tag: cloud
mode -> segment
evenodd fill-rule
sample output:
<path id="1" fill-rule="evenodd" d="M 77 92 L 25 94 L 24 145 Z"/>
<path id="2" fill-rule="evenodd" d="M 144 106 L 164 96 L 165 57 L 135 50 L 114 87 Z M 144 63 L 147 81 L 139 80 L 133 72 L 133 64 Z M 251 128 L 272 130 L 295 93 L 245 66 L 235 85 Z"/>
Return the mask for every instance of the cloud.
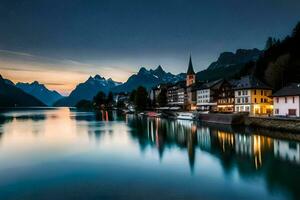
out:
<path id="1" fill-rule="evenodd" d="M 34 57 L 34 55 L 27 53 L 15 51 L 7 50 L 0 49 L 0 53 L 9 54 L 18 55 L 19 56 Z"/>

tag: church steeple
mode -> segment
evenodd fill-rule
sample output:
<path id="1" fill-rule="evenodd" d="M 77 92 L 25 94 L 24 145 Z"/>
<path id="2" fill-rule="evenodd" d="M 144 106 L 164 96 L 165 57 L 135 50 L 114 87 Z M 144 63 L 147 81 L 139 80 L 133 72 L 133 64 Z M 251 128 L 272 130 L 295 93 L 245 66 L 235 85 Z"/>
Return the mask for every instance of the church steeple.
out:
<path id="1" fill-rule="evenodd" d="M 195 75 L 195 73 L 193 67 L 191 55 L 190 56 L 189 63 L 187 73 L 187 75 Z"/>
<path id="2" fill-rule="evenodd" d="M 188 67 L 186 81 L 186 86 L 189 86 L 195 83 L 196 81 L 196 75 L 193 68 L 192 59 L 190 54 L 190 57 Z"/>

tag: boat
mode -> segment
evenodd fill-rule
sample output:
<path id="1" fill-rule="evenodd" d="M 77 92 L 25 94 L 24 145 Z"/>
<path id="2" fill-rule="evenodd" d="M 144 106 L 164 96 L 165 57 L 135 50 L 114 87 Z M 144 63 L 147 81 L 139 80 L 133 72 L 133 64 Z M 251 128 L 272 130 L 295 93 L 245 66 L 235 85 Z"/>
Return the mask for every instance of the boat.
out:
<path id="1" fill-rule="evenodd" d="M 177 119 L 186 120 L 194 120 L 195 118 L 194 114 L 190 112 L 181 112 L 177 113 L 177 118 L 176 116 Z"/>
<path id="2" fill-rule="evenodd" d="M 160 117 L 161 115 L 161 113 L 153 112 L 148 112 L 147 115 L 149 117 Z"/>

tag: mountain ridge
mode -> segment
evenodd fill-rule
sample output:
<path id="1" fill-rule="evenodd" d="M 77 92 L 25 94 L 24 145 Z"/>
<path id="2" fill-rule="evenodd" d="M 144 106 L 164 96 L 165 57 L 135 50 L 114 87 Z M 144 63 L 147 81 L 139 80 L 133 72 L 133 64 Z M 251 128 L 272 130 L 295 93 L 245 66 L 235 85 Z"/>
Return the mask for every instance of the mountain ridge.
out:
<path id="1" fill-rule="evenodd" d="M 16 107 L 41 106 L 45 106 L 45 104 L 36 98 L 20 89 L 15 86 L 10 80 L 6 79 L 4 79 L 0 74 L 0 107 Z"/>
<path id="2" fill-rule="evenodd" d="M 110 78 L 106 79 L 97 74 L 94 77 L 90 76 L 85 82 L 81 83 L 78 84 L 75 89 L 71 92 L 69 96 L 61 99 L 55 102 L 53 106 L 75 106 L 78 101 L 82 100 L 92 100 L 93 97 L 100 91 L 101 91 L 107 94 L 114 87 L 121 84 L 120 82 L 115 81 Z"/>
<path id="3" fill-rule="evenodd" d="M 54 90 L 49 90 L 45 85 L 41 84 L 37 81 L 35 81 L 31 83 L 26 83 L 18 82 L 15 86 L 27 93 L 35 97 L 41 101 L 45 104 L 49 106 L 52 106 L 54 102 L 64 97 L 56 91 Z"/>

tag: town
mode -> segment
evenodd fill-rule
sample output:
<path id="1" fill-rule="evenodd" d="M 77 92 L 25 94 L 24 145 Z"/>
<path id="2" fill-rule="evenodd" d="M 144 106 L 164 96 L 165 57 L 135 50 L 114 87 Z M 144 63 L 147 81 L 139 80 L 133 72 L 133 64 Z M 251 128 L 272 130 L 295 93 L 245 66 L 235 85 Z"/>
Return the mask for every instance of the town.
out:
<path id="1" fill-rule="evenodd" d="M 227 124 L 244 124 L 244 117 L 247 116 L 252 118 L 254 117 L 263 119 L 260 125 L 265 125 L 265 119 L 280 120 L 287 127 L 287 121 L 291 121 L 291 130 L 295 130 L 296 126 L 295 122 L 299 123 L 300 111 L 300 83 L 294 83 L 280 89 L 273 93 L 273 88 L 269 86 L 252 75 L 243 76 L 239 79 L 232 79 L 228 80 L 224 79 L 215 80 L 210 82 L 197 81 L 192 61 L 192 57 L 190 56 L 187 69 L 186 80 L 178 82 L 174 84 L 160 84 L 154 87 L 147 93 L 146 89 L 139 87 L 145 91 L 142 95 L 134 91 L 130 94 L 118 94 L 115 99 L 118 105 L 121 101 L 127 109 L 125 113 L 132 113 L 135 111 L 140 111 L 137 113 L 153 117 L 162 117 L 162 116 L 180 119 L 192 120 L 197 118 L 203 121 Z M 135 105 L 133 94 L 145 105 L 137 109 L 140 105 Z M 143 94 L 148 96 L 142 98 Z M 276 124 L 275 127 L 282 127 Z"/>

